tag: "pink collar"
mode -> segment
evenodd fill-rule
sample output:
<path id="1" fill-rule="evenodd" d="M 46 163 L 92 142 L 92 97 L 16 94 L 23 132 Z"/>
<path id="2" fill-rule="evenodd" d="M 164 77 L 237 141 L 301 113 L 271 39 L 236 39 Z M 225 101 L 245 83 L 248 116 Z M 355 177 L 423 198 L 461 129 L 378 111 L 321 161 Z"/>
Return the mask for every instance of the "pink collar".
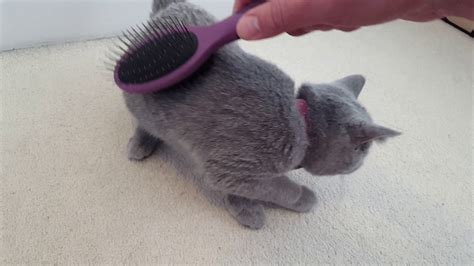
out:
<path id="1" fill-rule="evenodd" d="M 296 99 L 296 102 L 299 112 L 304 119 L 305 121 L 306 130 L 308 128 L 308 124 L 309 120 L 308 119 L 308 115 L 309 111 L 308 110 L 308 106 L 306 101 L 302 99 Z"/>

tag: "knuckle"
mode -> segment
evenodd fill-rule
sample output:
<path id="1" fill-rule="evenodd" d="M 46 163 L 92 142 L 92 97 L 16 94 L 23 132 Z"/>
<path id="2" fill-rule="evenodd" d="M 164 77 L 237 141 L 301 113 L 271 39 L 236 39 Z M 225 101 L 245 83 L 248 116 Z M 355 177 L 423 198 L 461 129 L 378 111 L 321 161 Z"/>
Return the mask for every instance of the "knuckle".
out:
<path id="1" fill-rule="evenodd" d="M 286 20 L 284 14 L 285 10 L 284 6 L 287 5 L 287 1 L 274 1 L 271 6 L 271 10 L 270 15 L 271 13 L 269 24 L 270 29 L 268 30 L 275 31 L 283 31 L 285 28 L 286 24 Z"/>
<path id="2" fill-rule="evenodd" d="M 294 30 L 299 28 L 303 26 L 307 26 L 307 24 L 303 23 L 308 16 L 312 13 L 311 9 L 314 5 L 311 0 L 277 0 L 272 2 L 270 24 L 274 31 L 285 31 Z"/>

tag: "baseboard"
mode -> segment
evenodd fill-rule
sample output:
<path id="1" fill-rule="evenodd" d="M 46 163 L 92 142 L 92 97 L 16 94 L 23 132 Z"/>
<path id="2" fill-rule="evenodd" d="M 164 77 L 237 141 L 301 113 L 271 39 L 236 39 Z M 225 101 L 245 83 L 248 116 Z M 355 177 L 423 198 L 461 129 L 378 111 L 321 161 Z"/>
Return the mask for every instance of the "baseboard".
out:
<path id="1" fill-rule="evenodd" d="M 86 40 L 117 35 L 124 29 L 146 20 L 149 15 L 152 0 L 28 0 L 0 0 L 0 51 L 82 40 Z M 193 0 L 189 1 L 202 6 L 218 17 L 221 18 L 230 13 L 232 1 L 218 0 Z"/>
<path id="2" fill-rule="evenodd" d="M 461 31 L 465 33 L 471 37 L 474 38 L 474 21 L 462 18 L 456 17 L 448 17 L 443 19 L 445 22 L 451 25 Z"/>

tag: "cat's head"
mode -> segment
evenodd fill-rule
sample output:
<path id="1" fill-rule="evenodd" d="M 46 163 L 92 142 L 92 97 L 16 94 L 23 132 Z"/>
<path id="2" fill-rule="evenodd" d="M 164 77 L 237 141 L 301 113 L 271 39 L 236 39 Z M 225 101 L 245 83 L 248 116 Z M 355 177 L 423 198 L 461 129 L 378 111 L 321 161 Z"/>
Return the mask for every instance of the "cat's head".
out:
<path id="1" fill-rule="evenodd" d="M 314 175 L 327 175 L 348 174 L 358 169 L 362 164 L 373 142 L 380 141 L 399 135 L 400 133 L 391 129 L 375 124 L 369 114 L 357 99 L 365 83 L 364 77 L 359 75 L 352 75 L 328 84 L 305 84 L 299 89 L 297 98 L 306 100 L 309 108 L 307 131 L 310 144 L 307 150 L 301 166 Z"/>

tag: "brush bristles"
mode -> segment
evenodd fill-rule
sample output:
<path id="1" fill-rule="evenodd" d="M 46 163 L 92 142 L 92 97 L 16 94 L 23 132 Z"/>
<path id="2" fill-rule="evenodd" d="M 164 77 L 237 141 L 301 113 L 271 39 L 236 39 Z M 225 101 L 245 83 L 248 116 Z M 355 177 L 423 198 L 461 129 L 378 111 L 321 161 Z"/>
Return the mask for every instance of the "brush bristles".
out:
<path id="1" fill-rule="evenodd" d="M 107 69 L 112 69 L 118 72 L 118 76 L 121 82 L 127 84 L 138 84 L 157 79 L 171 72 L 185 63 L 196 52 L 198 41 L 194 33 L 190 32 L 184 24 L 175 18 L 168 18 L 160 21 L 151 20 L 123 32 L 122 36 L 118 37 L 118 44 L 107 54 L 108 62 L 106 62 Z"/>

